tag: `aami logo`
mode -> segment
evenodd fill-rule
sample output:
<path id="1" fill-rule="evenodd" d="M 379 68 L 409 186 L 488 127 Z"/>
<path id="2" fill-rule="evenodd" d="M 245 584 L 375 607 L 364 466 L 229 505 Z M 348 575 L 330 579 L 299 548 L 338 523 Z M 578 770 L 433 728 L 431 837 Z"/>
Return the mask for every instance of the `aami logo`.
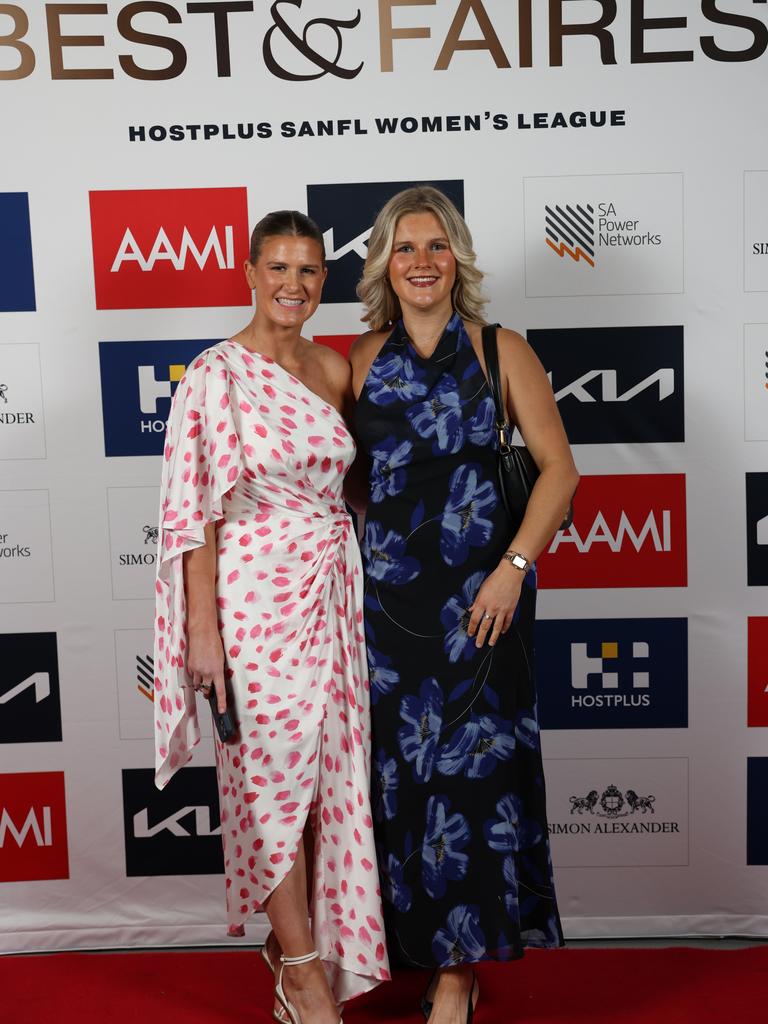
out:
<path id="1" fill-rule="evenodd" d="M 214 874 L 223 872 L 223 858 L 215 767 L 188 767 L 179 771 L 163 791 L 158 791 L 154 784 L 153 769 L 126 769 L 122 772 L 126 855 L 126 871 L 128 876 L 197 874 Z"/>
<path id="2" fill-rule="evenodd" d="M 768 757 L 750 757 L 747 764 L 747 865 L 768 865 L 768 815 L 766 811 L 766 795 L 768 791 Z"/>
<path id="3" fill-rule="evenodd" d="M 59 772 L 0 774 L 0 882 L 63 879 L 69 878 L 64 773 Z"/>
<path id="4" fill-rule="evenodd" d="M 162 455 L 166 423 L 172 396 L 188 365 L 199 353 L 216 342 L 212 340 L 183 341 L 132 341 L 99 343 L 105 447 L 106 456 Z"/>
<path id="5" fill-rule="evenodd" d="M 748 622 L 748 727 L 768 727 L 768 617 L 749 617 Z"/>
<path id="6" fill-rule="evenodd" d="M 540 586 L 544 588 L 671 587 L 687 585 L 687 558 L 685 476 L 681 474 L 594 476 L 582 478 L 574 503 L 575 514 L 572 527 L 557 532 L 548 549 L 538 560 Z"/>
<path id="7" fill-rule="evenodd" d="M 567 256 L 577 262 L 582 260 L 594 269 L 595 261 L 595 208 L 589 203 L 557 204 L 545 205 L 545 242 L 561 258 Z"/>
<path id="8" fill-rule="evenodd" d="M 686 728 L 688 720 L 687 619 L 657 619 L 555 620 L 538 620 L 536 624 L 536 651 L 537 673 L 540 680 L 539 704 L 541 728 L 563 729 L 586 728 Z"/>
<path id="9" fill-rule="evenodd" d="M 359 335 L 357 334 L 346 334 L 344 335 L 315 335 L 313 339 L 316 343 L 325 345 L 333 349 L 338 352 L 346 358 L 348 358 L 351 347 L 353 343 Z"/>
<path id="10" fill-rule="evenodd" d="M 376 216 L 387 201 L 399 192 L 416 184 L 430 184 L 444 192 L 463 214 L 464 210 L 464 183 L 460 179 L 424 182 L 396 182 L 307 185 L 308 212 L 323 232 L 328 263 L 333 264 L 323 292 L 324 302 L 357 302 L 356 289 L 367 253 L 367 245 Z"/>
<path id="11" fill-rule="evenodd" d="M 0 312 L 34 311 L 36 306 L 30 220 L 29 201 L 27 193 L 0 193 Z"/>
<path id="12" fill-rule="evenodd" d="M 0 739 L 0 743 L 53 742 L 62 740 L 62 732 L 56 633 L 15 633 L 0 635 Z"/>
<path id="13" fill-rule="evenodd" d="M 530 330 L 527 338 L 548 373 L 570 443 L 597 443 L 680 442 L 685 440 L 684 400 L 683 328 L 678 326 L 655 327 L 594 328 Z"/>
<path id="14" fill-rule="evenodd" d="M 746 473 L 747 560 L 748 586 L 768 586 L 768 473 Z"/>
<path id="15" fill-rule="evenodd" d="M 91 221 L 97 309 L 160 308 L 250 305 L 251 295 L 241 267 L 248 254 L 247 190 L 242 188 L 112 191 L 90 192 Z"/>

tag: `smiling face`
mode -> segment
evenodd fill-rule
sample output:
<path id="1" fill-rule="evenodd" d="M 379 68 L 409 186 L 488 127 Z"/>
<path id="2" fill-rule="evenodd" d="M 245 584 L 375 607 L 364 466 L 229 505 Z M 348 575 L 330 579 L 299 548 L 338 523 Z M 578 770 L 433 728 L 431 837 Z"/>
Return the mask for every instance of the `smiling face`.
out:
<path id="1" fill-rule="evenodd" d="M 452 290 L 456 280 L 456 263 L 445 229 L 438 218 L 431 211 L 404 215 L 399 221 L 395 230 L 392 252 L 388 267 L 390 282 L 403 307 L 409 306 L 424 311 L 434 311 L 442 305 L 450 307 Z"/>
<path id="2" fill-rule="evenodd" d="M 257 311 L 278 326 L 288 328 L 300 326 L 313 315 L 319 304 L 327 272 L 323 265 L 321 248 L 318 242 L 308 237 L 287 235 L 289 236 L 269 236 L 264 239 L 256 263 L 246 262 L 245 267 L 248 282 L 255 295 Z"/>

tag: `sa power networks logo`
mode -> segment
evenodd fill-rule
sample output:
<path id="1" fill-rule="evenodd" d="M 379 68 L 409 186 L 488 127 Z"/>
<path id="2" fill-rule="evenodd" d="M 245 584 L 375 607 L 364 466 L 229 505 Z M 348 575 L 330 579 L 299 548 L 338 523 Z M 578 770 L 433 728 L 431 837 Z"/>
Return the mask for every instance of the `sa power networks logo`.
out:
<path id="1" fill-rule="evenodd" d="M 107 489 L 107 494 L 113 598 L 117 600 L 134 599 L 152 600 L 154 596 L 154 585 L 159 539 L 159 489 L 155 487 L 116 487 Z"/>
<path id="2" fill-rule="evenodd" d="M 745 326 L 744 349 L 745 424 L 745 441 L 761 441 L 768 440 L 768 324 L 751 324 Z"/>
<path id="3" fill-rule="evenodd" d="M 744 210 L 745 273 L 745 291 L 768 292 L 768 171 L 745 171 L 744 184 L 745 203 Z"/>
<path id="4" fill-rule="evenodd" d="M 0 635 L 0 743 L 53 742 L 62 740 L 62 731 L 56 633 L 15 633 Z"/>
<path id="5" fill-rule="evenodd" d="M 768 727 L 768 617 L 749 617 L 748 622 L 748 727 Z"/>
<path id="6" fill-rule="evenodd" d="M 749 586 L 768 586 L 768 473 L 746 473 L 746 482 L 747 573 Z"/>
<path id="7" fill-rule="evenodd" d="M 543 588 L 575 588 L 674 587 L 687 585 L 687 557 L 685 475 L 680 474 L 594 476 L 582 478 L 574 503 L 575 514 L 572 527 L 557 532 L 549 547 L 538 561 L 539 585 Z"/>
<path id="8" fill-rule="evenodd" d="M 166 424 L 172 396 L 188 365 L 200 352 L 214 344 L 215 340 L 182 341 L 112 341 L 99 343 L 105 449 L 106 456 L 137 456 L 162 454 Z"/>
<path id="9" fill-rule="evenodd" d="M 163 791 L 156 790 L 153 769 L 130 769 L 122 772 L 126 857 L 126 872 L 128 876 L 199 874 L 215 874 L 223 872 L 223 855 L 215 767 L 188 767 L 178 771 Z"/>
<path id="10" fill-rule="evenodd" d="M 750 757 L 747 763 L 747 865 L 768 865 L 768 815 L 766 811 L 766 795 L 768 791 L 768 757 Z"/>
<path id="11" fill-rule="evenodd" d="M 681 442 L 685 440 L 683 327 L 665 327 L 642 327 L 532 330 L 528 332 L 528 340 L 542 362 L 550 378 L 570 443 Z"/>
<path id="12" fill-rule="evenodd" d="M 0 491 L 0 603 L 50 602 L 54 600 L 54 588 L 51 543 L 51 528 L 49 494 L 47 490 Z"/>
<path id="13" fill-rule="evenodd" d="M 463 214 L 464 210 L 464 182 L 459 180 L 307 185 L 308 212 L 323 232 L 330 271 L 323 293 L 324 302 L 357 302 L 356 287 L 360 279 L 367 252 L 367 245 L 376 216 L 387 201 L 399 192 L 415 184 L 431 184 L 445 193 Z"/>
<path id="14" fill-rule="evenodd" d="M 212 188 L 206 189 L 99 191 L 89 193 L 97 309 L 161 308 L 251 305 L 251 295 L 241 267 L 248 254 L 247 190 L 243 188 Z"/>
<path id="15" fill-rule="evenodd" d="M 688 722 L 687 620 L 680 618 L 658 619 L 610 619 L 538 620 L 536 624 L 536 664 L 540 682 L 539 704 L 542 729 L 608 728 L 685 728 Z"/>
<path id="16" fill-rule="evenodd" d="M 630 174 L 626 175 L 529 178 L 524 180 L 526 240 L 526 294 L 532 296 L 674 293 L 683 292 L 683 176 L 679 174 Z"/>
<path id="17" fill-rule="evenodd" d="M 154 678 L 153 631 L 149 629 L 117 629 L 115 633 L 115 647 L 116 675 L 118 691 L 119 729 L 121 739 L 141 739 L 154 737 Z M 199 719 L 200 731 L 203 736 L 210 736 L 212 732 L 210 714 L 201 714 Z"/>
<path id="18" fill-rule="evenodd" d="M 36 304 L 28 194 L 15 193 L 0 193 L 0 312 L 35 311 Z"/>
<path id="19" fill-rule="evenodd" d="M 0 774 L 0 882 L 65 879 L 69 876 L 64 773 L 59 772 Z"/>
<path id="20" fill-rule="evenodd" d="M 46 456 L 39 346 L 35 344 L 24 344 L 10 343 L 0 345 L 0 459 L 42 459 Z"/>
<path id="21" fill-rule="evenodd" d="M 687 758 L 586 758 L 582 759 L 547 759 L 546 765 L 549 826 L 555 864 L 559 867 L 665 865 L 686 865 L 689 860 L 689 766 Z"/>

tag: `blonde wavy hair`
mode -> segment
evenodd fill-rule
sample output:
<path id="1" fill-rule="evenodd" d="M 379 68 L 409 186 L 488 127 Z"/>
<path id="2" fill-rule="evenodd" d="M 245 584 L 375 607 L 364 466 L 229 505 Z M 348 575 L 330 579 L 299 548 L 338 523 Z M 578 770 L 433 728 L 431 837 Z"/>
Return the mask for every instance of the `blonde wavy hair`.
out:
<path id="1" fill-rule="evenodd" d="M 417 186 L 400 192 L 387 202 L 376 218 L 368 245 L 368 251 L 362 278 L 357 287 L 357 295 L 367 310 L 362 320 L 373 330 L 380 330 L 401 316 L 400 302 L 389 281 L 388 270 L 397 224 L 404 215 L 428 212 L 434 214 L 443 226 L 456 262 L 456 280 L 452 290 L 453 309 L 466 321 L 485 324 L 484 310 L 487 300 L 480 289 L 484 275 L 477 267 L 472 237 L 466 222 L 450 199 L 442 192 L 432 186 Z"/>

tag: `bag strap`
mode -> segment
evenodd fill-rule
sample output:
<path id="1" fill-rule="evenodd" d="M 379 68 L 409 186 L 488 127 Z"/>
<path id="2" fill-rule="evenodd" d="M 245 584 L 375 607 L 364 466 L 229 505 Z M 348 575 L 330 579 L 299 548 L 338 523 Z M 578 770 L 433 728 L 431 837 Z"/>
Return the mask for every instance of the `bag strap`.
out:
<path id="1" fill-rule="evenodd" d="M 497 331 L 499 324 L 489 324 L 482 327 L 482 345 L 486 368 L 486 375 L 489 388 L 495 409 L 496 427 L 499 434 L 500 446 L 510 445 L 510 431 L 503 405 L 498 352 Z"/>

